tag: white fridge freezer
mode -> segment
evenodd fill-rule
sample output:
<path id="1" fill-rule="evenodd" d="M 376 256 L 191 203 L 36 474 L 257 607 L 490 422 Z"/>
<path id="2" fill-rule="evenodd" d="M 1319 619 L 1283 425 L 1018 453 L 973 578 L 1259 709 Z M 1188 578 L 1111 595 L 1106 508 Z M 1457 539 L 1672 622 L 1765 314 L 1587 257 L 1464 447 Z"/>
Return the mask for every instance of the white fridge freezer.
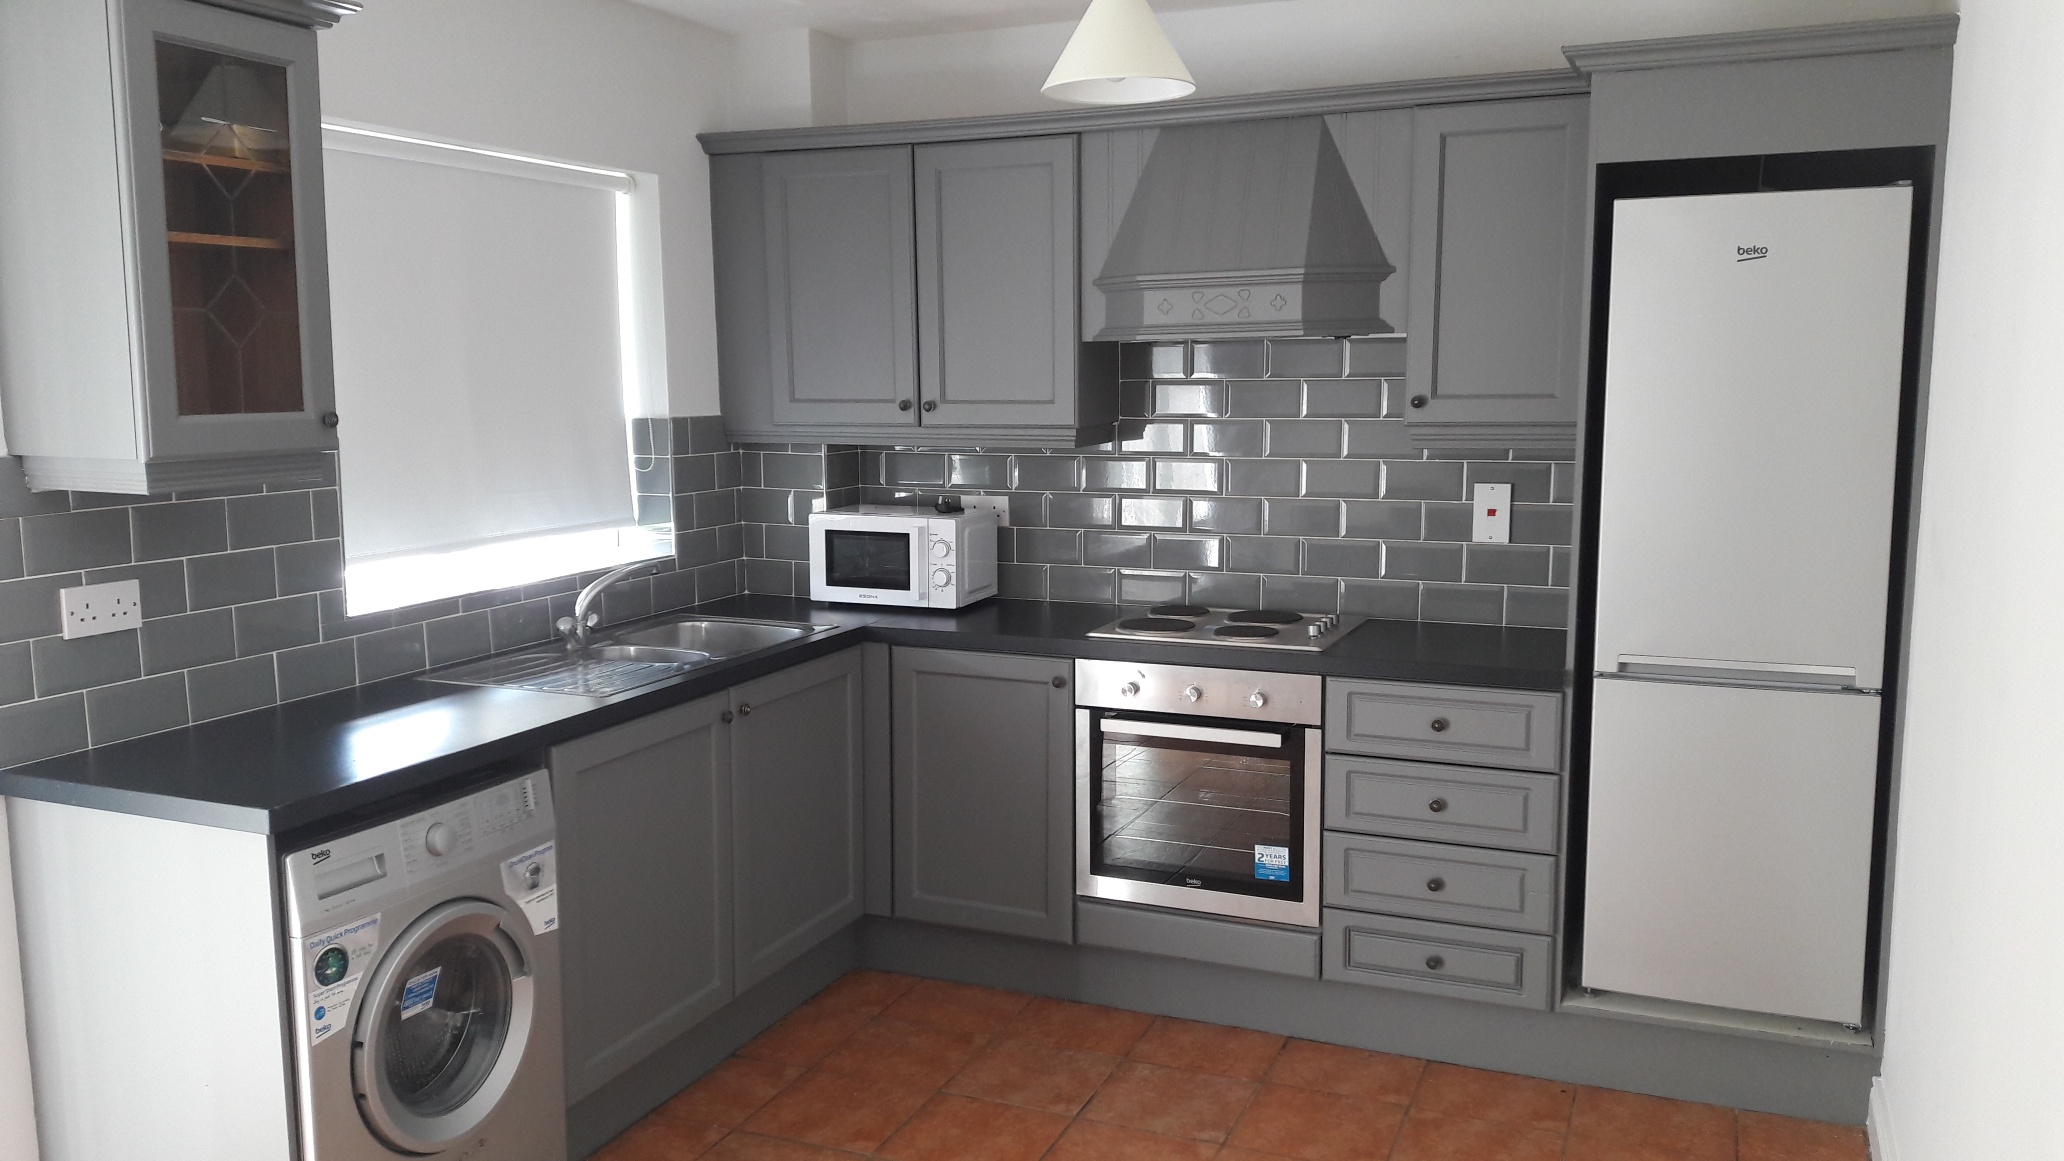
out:
<path id="1" fill-rule="evenodd" d="M 1581 984 L 1591 989 L 1849 1024 L 1861 1023 L 1891 561 L 1913 198 L 1908 186 L 1618 200 L 1614 206 L 1599 499 Z"/>

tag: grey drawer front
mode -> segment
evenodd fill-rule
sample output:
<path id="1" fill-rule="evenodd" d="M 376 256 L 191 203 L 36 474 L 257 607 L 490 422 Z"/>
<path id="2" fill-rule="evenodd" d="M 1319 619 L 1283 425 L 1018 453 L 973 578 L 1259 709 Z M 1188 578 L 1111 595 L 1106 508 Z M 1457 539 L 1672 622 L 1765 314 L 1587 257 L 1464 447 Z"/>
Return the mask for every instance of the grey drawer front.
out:
<path id="1" fill-rule="evenodd" d="M 1324 949 L 1322 976 L 1325 980 L 1391 988 L 1547 1010 L 1549 1006 L 1549 978 L 1554 957 L 1551 938 L 1367 914 L 1327 907 L 1322 913 Z"/>
<path id="2" fill-rule="evenodd" d="M 1560 760 L 1560 694 L 1328 679 L 1325 727 L 1327 750 L 1401 758 L 1528 770 L 1556 771 Z"/>
<path id="3" fill-rule="evenodd" d="M 1183 958 L 1311 979 L 1318 977 L 1319 934 L 1315 929 L 1284 927 L 1170 911 L 1130 907 L 1079 899 L 1076 905 L 1076 941 L 1080 944 Z"/>
<path id="4" fill-rule="evenodd" d="M 1554 930 L 1555 864 L 1554 857 L 1330 832 L 1324 835 L 1323 898 L 1325 905 L 1548 935 Z"/>
<path id="5" fill-rule="evenodd" d="M 1325 826 L 1330 829 L 1553 854 L 1557 849 L 1560 779 L 1553 775 L 1513 773 L 1473 768 L 1329 755 L 1325 765 Z"/>

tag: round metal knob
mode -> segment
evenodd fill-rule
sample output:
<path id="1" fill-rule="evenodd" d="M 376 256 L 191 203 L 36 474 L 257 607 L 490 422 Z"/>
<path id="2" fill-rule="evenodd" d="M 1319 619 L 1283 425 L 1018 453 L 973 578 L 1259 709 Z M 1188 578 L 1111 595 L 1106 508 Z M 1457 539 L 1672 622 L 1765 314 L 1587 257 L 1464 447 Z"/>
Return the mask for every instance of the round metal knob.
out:
<path id="1" fill-rule="evenodd" d="M 1051 685 L 1057 689 L 1063 689 L 1067 687 L 1068 679 L 1064 676 L 1056 676 L 1051 679 Z"/>
<path id="2" fill-rule="evenodd" d="M 1204 695 L 1204 691 L 1200 686 L 1192 685 L 1183 690 L 1181 696 L 1184 701 L 1192 703 L 1199 702 Z"/>
<path id="3" fill-rule="evenodd" d="M 906 412 L 912 410 L 913 404 L 911 400 L 906 399 L 898 401 L 898 410 Z"/>
<path id="4" fill-rule="evenodd" d="M 724 723 L 728 724 L 734 721 L 735 716 L 731 711 L 727 710 L 720 713 L 720 720 Z"/>
<path id="5" fill-rule="evenodd" d="M 928 400 L 923 403 L 923 411 L 928 413 L 936 410 L 938 403 L 934 400 Z"/>
<path id="6" fill-rule="evenodd" d="M 1439 733 L 1444 732 L 1449 728 L 1450 723 L 1447 718 L 1436 718 L 1431 721 L 1430 726 L 1433 732 Z"/>
<path id="7" fill-rule="evenodd" d="M 935 558 L 944 559 L 950 556 L 952 552 L 952 546 L 950 542 L 941 539 L 933 544 L 933 554 Z"/>
<path id="8" fill-rule="evenodd" d="M 749 716 L 753 712 L 752 707 L 748 704 L 741 704 L 736 711 L 739 716 Z"/>
<path id="9" fill-rule="evenodd" d="M 1445 963 L 1443 957 L 1436 955 L 1426 957 L 1425 964 L 1428 970 L 1435 971 L 1439 971 L 1443 970 Z"/>
<path id="10" fill-rule="evenodd" d="M 1444 879 L 1439 877 L 1433 877 L 1427 881 L 1426 885 L 1428 892 L 1437 893 L 1444 891 L 1446 885 Z"/>
<path id="11" fill-rule="evenodd" d="M 1267 695 L 1262 691 L 1257 690 L 1250 695 L 1247 700 L 1250 706 L 1257 709 L 1262 708 L 1267 704 L 1268 700 Z"/>
<path id="12" fill-rule="evenodd" d="M 932 576 L 934 587 L 944 588 L 950 586 L 952 579 L 952 575 L 950 571 L 944 568 L 934 569 Z"/>
<path id="13" fill-rule="evenodd" d="M 424 847 L 431 855 L 441 857 L 451 852 L 455 845 L 455 836 L 452 828 L 447 823 L 435 822 L 428 827 L 424 836 Z"/>
<path id="14" fill-rule="evenodd" d="M 1124 697 L 1132 697 L 1137 696 L 1141 688 L 1137 682 L 1127 682 L 1119 688 L 1119 694 Z"/>
<path id="15" fill-rule="evenodd" d="M 1429 811 L 1435 813 L 1443 813 L 1448 807 L 1448 803 L 1446 799 L 1442 798 L 1434 798 L 1428 804 Z"/>
<path id="16" fill-rule="evenodd" d="M 334 429 L 339 426 L 340 420 L 338 413 L 331 411 L 322 414 L 319 418 L 320 423 L 326 428 Z"/>
<path id="17" fill-rule="evenodd" d="M 1428 401 L 1426 396 L 1422 395 L 1415 395 L 1410 398 L 1409 403 L 1412 408 L 1417 409 L 1425 407 Z"/>

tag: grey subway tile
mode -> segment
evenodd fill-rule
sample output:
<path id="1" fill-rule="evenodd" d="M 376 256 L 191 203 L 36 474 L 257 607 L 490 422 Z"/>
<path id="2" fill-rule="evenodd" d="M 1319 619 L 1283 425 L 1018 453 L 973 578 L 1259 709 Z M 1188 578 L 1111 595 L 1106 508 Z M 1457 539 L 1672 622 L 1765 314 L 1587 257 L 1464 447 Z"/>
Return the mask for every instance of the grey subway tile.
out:
<path id="1" fill-rule="evenodd" d="M 1246 573 L 1298 573 L 1302 566 L 1300 539 L 1287 537 L 1230 536 L 1226 540 L 1226 567 L 1228 571 Z"/>
<path id="2" fill-rule="evenodd" d="M 1406 422 L 1394 419 L 1346 420 L 1346 439 L 1344 455 L 1356 458 L 1409 458 L 1418 451 Z"/>
<path id="3" fill-rule="evenodd" d="M 743 562 L 745 592 L 761 595 L 792 595 L 793 585 L 793 571 L 788 562 L 759 559 L 748 559 Z"/>
<path id="4" fill-rule="evenodd" d="M 341 540 L 327 539 L 280 546 L 275 550 L 278 590 L 281 595 L 289 596 L 343 587 L 345 565 Z"/>
<path id="5" fill-rule="evenodd" d="M 1015 555 L 1018 562 L 1033 564 L 1082 564 L 1082 540 L 1084 533 L 1072 529 L 1014 528 Z"/>
<path id="6" fill-rule="evenodd" d="M 202 722 L 271 705 L 278 700 L 274 657 L 255 657 L 191 670 L 186 675 L 189 711 L 192 722 Z"/>
<path id="7" fill-rule="evenodd" d="M 0 709 L 0 768 L 22 764 L 84 749 L 89 744 L 84 696 L 76 693 L 67 696 L 24 702 Z"/>
<path id="8" fill-rule="evenodd" d="M 1219 417 L 1226 415 L 1227 401 L 1226 384 L 1214 382 L 1156 382 L 1154 386 L 1152 409 L 1154 416 Z"/>
<path id="9" fill-rule="evenodd" d="M 1573 463 L 1558 463 L 1551 465 L 1553 474 L 1549 498 L 1553 503 L 1574 504 L 1577 498 L 1578 484 L 1578 476 L 1577 465 Z"/>
<path id="10" fill-rule="evenodd" d="M 19 518 L 8 517 L 0 520 L 0 581 L 18 579 L 25 575 Z"/>
<path id="11" fill-rule="evenodd" d="M 1510 449 L 1487 447 L 1443 447 L 1432 447 L 1425 450 L 1424 457 L 1429 460 L 1443 460 L 1496 462 L 1509 461 L 1511 457 Z"/>
<path id="12" fill-rule="evenodd" d="M 1191 343 L 1191 378 L 1260 379 L 1265 374 L 1267 363 L 1267 344 L 1261 340 L 1234 340 Z"/>
<path id="13" fill-rule="evenodd" d="M 739 492 L 734 490 L 699 493 L 693 497 L 693 523 L 696 528 L 718 527 L 739 522 L 740 514 Z M 787 497 L 787 493 L 766 493 L 772 496 Z"/>
<path id="14" fill-rule="evenodd" d="M 1424 530 L 1421 538 L 1430 541 L 1467 542 L 1473 540 L 1473 505 L 1466 503 L 1427 503 L 1423 505 L 1425 515 Z"/>
<path id="15" fill-rule="evenodd" d="M 632 460 L 632 469 L 634 492 L 640 495 L 672 495 L 674 490 L 673 458 L 669 456 L 647 455 L 633 455 Z"/>
<path id="16" fill-rule="evenodd" d="M 1573 549 L 1565 546 L 1551 547 L 1551 563 L 1550 584 L 1559 587 L 1569 587 L 1572 583 L 1571 574 Z"/>
<path id="17" fill-rule="evenodd" d="M 1091 528 L 1112 526 L 1116 518 L 1116 504 L 1112 496 L 1081 494 L 1052 494 L 1046 498 L 1046 524 L 1057 527 Z"/>
<path id="18" fill-rule="evenodd" d="M 1010 493 L 1007 498 L 1010 524 L 1017 528 L 1045 526 L 1046 494 Z"/>
<path id="19" fill-rule="evenodd" d="M 1096 491 L 1145 491 L 1150 487 L 1149 461 L 1142 459 L 1121 459 L 1093 457 L 1084 460 L 1084 487 Z"/>
<path id="20" fill-rule="evenodd" d="M 1343 581 L 1341 593 L 1341 613 L 1387 619 L 1416 620 L 1419 613 L 1420 586 L 1415 582 L 1354 579 Z"/>
<path id="21" fill-rule="evenodd" d="M 670 442 L 670 421 L 663 417 L 633 417 L 629 424 L 630 446 L 633 455 L 665 454 Z"/>
<path id="22" fill-rule="evenodd" d="M 76 574 L 57 575 L 0 582 L 0 642 L 21 640 L 58 634 L 63 629 L 59 593 L 61 589 L 78 585 L 82 579 Z"/>
<path id="23" fill-rule="evenodd" d="M 790 505 L 791 492 L 753 487 L 742 487 L 734 492 L 716 493 L 710 495 L 736 495 L 736 519 L 749 523 L 780 524 L 792 523 Z M 713 500 L 712 514 L 721 506 Z"/>
<path id="24" fill-rule="evenodd" d="M 716 466 L 719 458 L 715 453 L 672 457 L 669 475 L 672 495 L 685 495 L 718 489 Z"/>
<path id="25" fill-rule="evenodd" d="M 132 579 L 138 582 L 142 615 L 147 619 L 184 613 L 189 608 L 185 569 L 179 561 L 160 561 L 89 571 L 82 575 L 84 584 L 98 584 Z"/>
<path id="26" fill-rule="evenodd" d="M 230 549 L 255 548 L 313 539 L 313 510 L 308 491 L 231 498 L 227 502 Z"/>
<path id="27" fill-rule="evenodd" d="M 692 605 L 696 602 L 693 571 L 678 568 L 674 571 L 657 575 L 651 579 L 651 598 L 653 611 L 657 613 L 670 612 Z M 435 648 L 433 643 L 425 642 L 431 646 L 434 665 Z"/>
<path id="28" fill-rule="evenodd" d="M 1253 575 L 1230 573 L 1197 573 L 1189 575 L 1187 601 L 1214 608 L 1244 609 L 1258 607 L 1261 597 L 1261 577 Z"/>
<path id="29" fill-rule="evenodd" d="M 1556 628 L 1568 627 L 1570 592 L 1563 588 L 1513 587 L 1507 589 L 1504 623 L 1508 625 Z"/>
<path id="30" fill-rule="evenodd" d="M 122 564 L 132 561 L 129 508 L 117 508 L 27 516 L 20 521 L 25 574 L 34 576 Z"/>
<path id="31" fill-rule="evenodd" d="M 1460 581 L 1463 577 L 1464 552 L 1462 545 L 1438 543 L 1385 542 L 1382 578 L 1389 579 L 1444 581 Z"/>
<path id="32" fill-rule="evenodd" d="M 69 506 L 69 494 L 63 491 L 31 492 L 26 485 L 21 460 L 17 457 L 0 456 L 0 517 L 12 517 L 67 511 Z"/>
<path id="33" fill-rule="evenodd" d="M 346 688 L 356 683 L 355 641 L 346 639 L 284 651 L 275 656 L 279 701 L 285 702 Z"/>
<path id="34" fill-rule="evenodd" d="M 86 703 L 90 742 L 97 746 L 185 726 L 189 719 L 186 679 L 184 673 L 169 673 L 86 691 Z"/>
<path id="35" fill-rule="evenodd" d="M 1423 532 L 1423 503 L 1410 501 L 1344 500 L 1344 535 L 1355 538 L 1372 539 L 1421 539 Z"/>
<path id="36" fill-rule="evenodd" d="M 1264 528 L 1263 516 L 1264 501 L 1256 498 L 1240 497 L 1193 497 L 1190 502 L 1190 527 L 1195 531 L 1227 533 L 1261 533 Z"/>
<path id="37" fill-rule="evenodd" d="M 1303 494 L 1303 465 L 1301 461 L 1284 461 L 1235 459 L 1228 461 L 1228 493 L 1235 496 L 1258 497 L 1293 497 Z"/>
<path id="38" fill-rule="evenodd" d="M 433 667 L 487 655 L 493 651 L 490 624 L 491 612 L 483 610 L 431 621 L 424 624 L 427 664 Z"/>
<path id="39" fill-rule="evenodd" d="M 1507 462 L 1472 462 L 1467 464 L 1466 479 L 1469 495 L 1473 498 L 1476 485 L 1484 483 L 1508 483 L 1513 486 L 1512 499 L 1513 503 L 1544 503 L 1551 500 L 1553 465 L 1545 463 Z"/>
<path id="40" fill-rule="evenodd" d="M 1406 381 L 1400 378 L 1385 378 L 1383 417 L 1390 419 L 1404 419 L 1410 409 L 1409 400 L 1414 397 Z"/>
<path id="41" fill-rule="evenodd" d="M 496 607 L 489 611 L 491 641 L 495 652 L 545 641 L 551 638 L 553 632 L 551 611 L 547 598 Z"/>
<path id="42" fill-rule="evenodd" d="M 1180 342 L 1170 343 L 1150 343 L 1136 342 L 1122 344 L 1120 373 L 1124 379 L 1181 378 L 1188 374 L 1188 344 Z"/>
<path id="43" fill-rule="evenodd" d="M 1171 492 L 1217 493 L 1223 490 L 1224 468 L 1223 462 L 1218 460 L 1174 460 L 1165 459 L 1154 461 L 1154 487 L 1156 491 Z"/>
<path id="44" fill-rule="evenodd" d="M 1119 435 L 1114 450 L 1131 453 L 1183 454 L 1185 450 L 1186 425 L 1181 422 L 1156 421 L 1152 422 L 1127 421 L 1120 424 Z"/>
<path id="45" fill-rule="evenodd" d="M 681 531 L 676 534 L 676 561 L 679 568 L 691 568 L 723 559 L 719 554 L 719 529 L 709 528 Z"/>
<path id="46" fill-rule="evenodd" d="M 1501 587 L 1430 583 L 1422 585 L 1420 619 L 1427 621 L 1497 625 L 1502 623 L 1505 591 Z"/>
<path id="47" fill-rule="evenodd" d="M 1267 455 L 1272 458 L 1332 458 L 1342 455 L 1345 425 L 1339 420 L 1282 420 L 1267 420 L 1268 442 Z"/>
<path id="48" fill-rule="evenodd" d="M 1187 588 L 1185 574 L 1175 573 L 1121 570 L 1118 575 L 1116 599 L 1121 603 L 1158 604 L 1185 601 Z"/>
<path id="49" fill-rule="evenodd" d="M 1374 420 L 1382 415 L 1382 379 L 1348 379 L 1344 380 L 1317 380 L 1305 384 L 1305 412 L 1306 417 Z"/>
<path id="50" fill-rule="evenodd" d="M 825 485 L 825 461 L 822 455 L 788 453 L 770 453 L 762 456 L 762 486 L 796 489 L 815 489 Z"/>
<path id="51" fill-rule="evenodd" d="M 322 637 L 317 598 L 311 594 L 238 606 L 233 610 L 237 656 L 251 656 L 315 643 Z"/>
<path id="52" fill-rule="evenodd" d="M 137 678 L 142 675 L 137 629 L 71 640 L 56 637 L 36 639 L 32 647 L 32 660 L 38 696 L 47 697 Z"/>
<path id="53" fill-rule="evenodd" d="M 1121 418 L 1130 420 L 1148 418 L 1152 412 L 1152 383 L 1140 381 L 1122 381 L 1119 387 L 1119 414 Z M 1182 376 L 1169 376 L 1178 378 Z"/>
<path id="54" fill-rule="evenodd" d="M 1043 600 L 1047 598 L 1046 579 L 1046 570 L 1045 566 L 1018 564 L 1000 564 L 999 569 L 999 596 L 1009 599 Z"/>
<path id="55" fill-rule="evenodd" d="M 237 656 L 235 628 L 231 610 L 217 609 L 145 621 L 139 630 L 142 672 L 149 675 L 187 669 L 230 660 Z"/>
<path id="56" fill-rule="evenodd" d="M 770 559 L 783 559 L 793 561 L 808 561 L 809 555 L 810 533 L 808 527 L 797 525 L 765 525 L 763 535 L 763 556 Z"/>
<path id="57" fill-rule="evenodd" d="M 341 523 L 340 498 L 338 491 L 332 487 L 311 492 L 314 537 L 318 539 L 332 539 L 342 537 Z"/>
<path id="58" fill-rule="evenodd" d="M 696 597 L 698 603 L 734 596 L 741 592 L 741 569 L 738 561 L 733 560 L 699 567 L 695 571 Z"/>
<path id="59" fill-rule="evenodd" d="M 740 453 L 732 452 L 715 453 L 710 457 L 714 470 L 714 487 L 718 489 L 729 489 L 739 487 L 742 482 L 741 462 Z"/>
<path id="60" fill-rule="evenodd" d="M 1551 565 L 1550 549 L 1542 546 L 1484 543 L 1472 543 L 1466 546 L 1466 566 L 1464 578 L 1468 583 L 1545 586 L 1550 581 Z"/>
<path id="61" fill-rule="evenodd" d="M 398 626 L 424 622 L 469 611 L 461 598 L 452 597 L 402 607 L 390 611 L 391 625 Z M 321 597 L 317 594 L 318 603 Z"/>
<path id="62" fill-rule="evenodd" d="M 1280 610 L 1322 614 L 1339 612 L 1339 581 L 1332 578 L 1269 575 L 1263 577 L 1262 607 Z"/>
<path id="63" fill-rule="evenodd" d="M 1185 526 L 1186 500 L 1174 497 L 1124 497 L 1121 502 L 1120 524 L 1134 528 L 1179 529 Z"/>
<path id="64" fill-rule="evenodd" d="M 1335 537 L 1343 533 L 1343 504 L 1337 500 L 1309 499 L 1271 499 L 1266 502 L 1266 530 L 1270 535 L 1285 536 Z M 1288 571 L 1271 569 L 1258 571 Z"/>
<path id="65" fill-rule="evenodd" d="M 1303 414 L 1303 386 L 1297 381 L 1258 381 L 1228 383 L 1226 415 L 1231 418 L 1249 419 L 1297 418 Z"/>
<path id="66" fill-rule="evenodd" d="M 1012 459 L 1012 488 L 1027 491 L 1073 491 L 1083 488 L 1081 459 L 1072 456 L 1036 455 L 1014 455 Z"/>
<path id="67" fill-rule="evenodd" d="M 1194 454 L 1224 457 L 1259 457 L 1267 455 L 1267 428 L 1263 422 L 1250 420 L 1218 420 L 1214 421 L 1195 421 L 1190 424 L 1190 442 Z"/>
<path id="68" fill-rule="evenodd" d="M 957 487 L 1006 489 L 1010 487 L 1010 458 L 1002 455 L 954 454 L 948 456 L 947 485 Z"/>
<path id="69" fill-rule="evenodd" d="M 1465 463 L 1450 461 L 1384 460 L 1382 464 L 1382 497 L 1387 499 L 1464 500 L 1468 498 L 1464 485 Z"/>
<path id="70" fill-rule="evenodd" d="M 1572 543 L 1573 508 L 1565 505 L 1533 505 L 1515 503 L 1510 537 L 1514 543 L 1568 545 Z"/>
<path id="71" fill-rule="evenodd" d="M 1345 345 L 1342 340 L 1329 338 L 1285 339 L 1271 340 L 1267 343 L 1268 353 L 1267 376 L 1275 379 L 1336 378 L 1343 374 L 1345 363 Z"/>
<path id="72" fill-rule="evenodd" d="M 1153 538 L 1152 566 L 1157 569 L 1208 571 L 1224 568 L 1224 540 L 1216 536 L 1194 536 L 1155 534 Z"/>
<path id="73" fill-rule="evenodd" d="M 689 446 L 684 449 L 677 444 L 673 450 L 677 454 L 684 450 L 691 454 L 703 454 L 723 452 L 731 447 L 724 430 L 723 416 L 716 414 L 688 417 Z M 678 435 L 678 423 L 675 429 Z"/>
<path id="74" fill-rule="evenodd" d="M 372 682 L 426 669 L 426 653 L 423 626 L 409 625 L 354 638 L 358 673 L 360 682 Z"/>
<path id="75" fill-rule="evenodd" d="M 832 490 L 859 487 L 860 481 L 858 449 L 842 448 L 838 449 L 827 449 L 822 458 L 824 486 L 827 490 Z"/>
<path id="76" fill-rule="evenodd" d="M 1381 495 L 1381 472 L 1384 460 L 1310 460 L 1305 463 L 1305 492 L 1306 496 L 1375 497 Z"/>
<path id="77" fill-rule="evenodd" d="M 1348 364 L 1346 373 L 1351 376 L 1394 377 L 1405 375 L 1405 336 L 1361 337 L 1348 339 Z"/>
<path id="78" fill-rule="evenodd" d="M 946 483 L 946 460 L 944 454 L 892 451 L 882 454 L 880 483 L 895 486 L 937 486 Z"/>
<path id="79" fill-rule="evenodd" d="M 1048 563 L 1081 563 L 1091 565 L 1129 567 L 1148 567 L 1152 565 L 1151 535 L 1146 533 L 1087 532 L 1082 534 L 1083 538 L 1079 561 L 1049 561 Z"/>
<path id="80" fill-rule="evenodd" d="M 0 705 L 7 705 L 31 699 L 35 694 L 31 643 L 23 641 L 0 645 Z"/>
<path id="81" fill-rule="evenodd" d="M 1385 576 L 1383 542 L 1334 539 L 1313 539 L 1305 542 L 1303 572 L 1314 575 L 1348 578 L 1380 578 Z"/>
<path id="82" fill-rule="evenodd" d="M 1047 587 L 1049 600 L 1097 603 L 1109 603 L 1114 601 L 1116 570 L 1111 568 L 1056 565 L 1047 567 Z"/>
<path id="83" fill-rule="evenodd" d="M 274 555 L 269 548 L 190 558 L 185 563 L 189 608 L 204 609 L 270 599 L 277 596 Z"/>

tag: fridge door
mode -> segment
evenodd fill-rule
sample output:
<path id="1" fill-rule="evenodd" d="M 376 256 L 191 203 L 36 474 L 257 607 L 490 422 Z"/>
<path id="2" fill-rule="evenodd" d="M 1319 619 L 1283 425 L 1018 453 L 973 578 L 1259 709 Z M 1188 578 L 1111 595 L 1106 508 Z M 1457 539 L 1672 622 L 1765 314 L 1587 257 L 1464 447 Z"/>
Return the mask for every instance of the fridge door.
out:
<path id="1" fill-rule="evenodd" d="M 1889 187 L 1623 200 L 1615 202 L 1598 543 L 1596 669 L 1614 672 L 1621 656 L 1762 663 L 1856 671 L 1846 682 L 1869 690 L 1882 687 L 1912 190 Z"/>
<path id="2" fill-rule="evenodd" d="M 1861 1022 L 1880 697 L 1851 693 L 1788 691 L 1603 678 L 1595 683 L 1581 983 L 1589 988 L 1853 1025 Z"/>

